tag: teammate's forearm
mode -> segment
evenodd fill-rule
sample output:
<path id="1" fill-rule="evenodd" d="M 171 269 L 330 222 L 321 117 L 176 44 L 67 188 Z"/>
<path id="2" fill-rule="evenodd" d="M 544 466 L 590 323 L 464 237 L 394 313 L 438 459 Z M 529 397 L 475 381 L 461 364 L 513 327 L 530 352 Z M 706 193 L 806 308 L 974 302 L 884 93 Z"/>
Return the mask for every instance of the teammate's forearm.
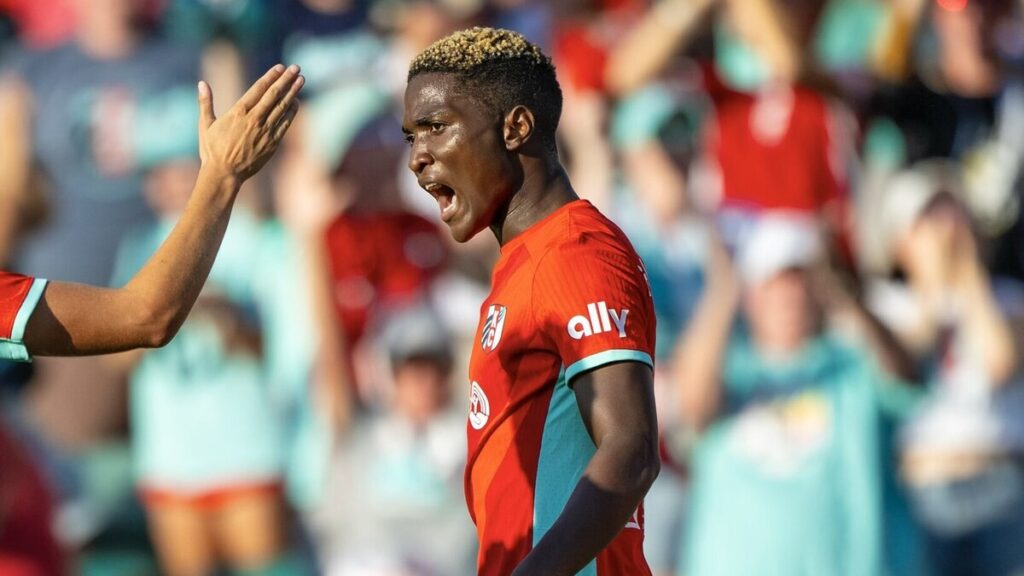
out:
<path id="1" fill-rule="evenodd" d="M 71 283 L 53 282 L 48 286 L 40 303 L 28 324 L 24 338 L 27 347 L 33 355 L 84 355 L 116 352 L 139 347 L 157 347 L 169 341 L 186 318 L 211 268 L 225 231 L 238 186 L 233 178 L 217 175 L 206 170 L 200 172 L 195 189 L 182 217 L 167 239 L 137 275 L 124 288 L 110 289 Z"/>
<path id="2" fill-rule="evenodd" d="M 660 471 L 660 461 L 656 438 L 610 433 L 603 439 L 563 511 L 554 524 L 514 572 L 514 576 L 574 576 L 591 561 L 625 528 L 633 517 L 648 490 Z"/>
<path id="3" fill-rule="evenodd" d="M 179 221 L 163 244 L 140 271 L 124 288 L 133 300 L 147 310 L 157 328 L 156 344 L 161 345 L 171 338 L 184 321 L 198 296 L 213 264 L 228 224 L 232 207 L 241 183 L 233 176 L 208 169 L 205 165 L 200 171 L 193 193 Z"/>
<path id="4" fill-rule="evenodd" d="M 182 216 L 170 235 L 137 275 L 124 288 L 112 289 L 56 282 L 49 285 L 35 307 L 26 326 L 23 341 L 31 355 L 83 355 L 116 352 L 138 347 L 154 347 L 167 343 L 185 320 L 201 289 L 212 266 L 227 226 L 232 206 L 242 182 L 259 171 L 275 151 L 294 119 L 298 109 L 297 95 L 304 82 L 297 66 L 276 65 L 265 73 L 228 112 L 218 119 L 214 113 L 212 89 L 204 82 L 198 84 L 199 118 L 199 147 L 202 167 L 193 192 Z"/>

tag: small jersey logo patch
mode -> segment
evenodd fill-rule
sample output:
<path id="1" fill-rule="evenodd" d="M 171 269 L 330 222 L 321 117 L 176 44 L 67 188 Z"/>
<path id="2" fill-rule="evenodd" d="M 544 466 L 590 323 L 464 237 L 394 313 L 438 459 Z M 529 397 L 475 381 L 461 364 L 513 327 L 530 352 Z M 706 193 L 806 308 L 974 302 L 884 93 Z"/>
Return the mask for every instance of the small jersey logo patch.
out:
<path id="1" fill-rule="evenodd" d="M 574 315 L 568 322 L 567 329 L 569 336 L 576 340 L 593 335 L 612 331 L 614 326 L 620 338 L 626 338 L 626 327 L 629 310 L 625 309 L 619 311 L 608 307 L 605 301 L 590 303 L 587 306 L 588 315 Z"/>
<path id="2" fill-rule="evenodd" d="M 505 319 L 507 311 L 505 306 L 498 304 L 494 304 L 489 307 L 482 333 L 480 342 L 484 351 L 492 351 L 496 349 L 501 339 Z"/>
<path id="3" fill-rule="evenodd" d="M 490 410 L 488 399 L 481 386 L 474 380 L 471 385 L 471 389 L 469 415 L 469 420 L 471 425 L 474 429 L 479 430 L 485 426 L 489 418 Z"/>

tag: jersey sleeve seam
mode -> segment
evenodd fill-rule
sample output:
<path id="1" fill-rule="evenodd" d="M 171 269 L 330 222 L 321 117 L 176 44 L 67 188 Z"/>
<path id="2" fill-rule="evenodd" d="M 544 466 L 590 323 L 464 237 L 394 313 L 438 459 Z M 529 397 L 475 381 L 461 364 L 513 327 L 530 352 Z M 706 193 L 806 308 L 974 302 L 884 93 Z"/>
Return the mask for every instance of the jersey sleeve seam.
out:
<path id="1" fill-rule="evenodd" d="M 574 362 L 569 366 L 565 368 L 565 379 L 567 384 L 571 386 L 571 381 L 577 376 L 585 372 L 596 369 L 609 364 L 621 362 L 638 362 L 654 368 L 654 363 L 650 354 L 646 351 L 629 348 L 611 348 L 590 354 Z"/>

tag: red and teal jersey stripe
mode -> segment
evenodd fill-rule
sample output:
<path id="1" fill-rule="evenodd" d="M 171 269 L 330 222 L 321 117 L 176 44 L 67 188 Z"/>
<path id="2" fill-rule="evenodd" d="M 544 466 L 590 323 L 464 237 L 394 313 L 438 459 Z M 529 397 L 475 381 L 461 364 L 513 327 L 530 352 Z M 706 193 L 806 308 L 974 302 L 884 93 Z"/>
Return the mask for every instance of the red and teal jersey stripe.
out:
<path id="1" fill-rule="evenodd" d="M 0 271 L 0 359 L 22 361 L 30 361 L 30 356 L 22 341 L 28 321 L 45 289 L 46 281 L 16 274 Z"/>

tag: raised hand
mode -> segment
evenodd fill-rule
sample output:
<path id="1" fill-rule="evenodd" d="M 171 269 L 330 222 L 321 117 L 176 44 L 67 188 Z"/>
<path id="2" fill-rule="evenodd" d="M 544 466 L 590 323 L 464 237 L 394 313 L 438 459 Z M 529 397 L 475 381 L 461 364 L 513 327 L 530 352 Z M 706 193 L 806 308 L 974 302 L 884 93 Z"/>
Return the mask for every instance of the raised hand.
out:
<path id="1" fill-rule="evenodd" d="M 276 150 L 299 110 L 297 95 L 305 81 L 297 65 L 286 68 L 279 64 L 270 69 L 263 77 L 256 81 L 231 109 L 219 119 L 213 113 L 213 94 L 206 82 L 199 82 L 199 142 L 200 156 L 204 170 L 211 170 L 222 176 L 234 178 L 240 183 L 259 171 Z"/>

